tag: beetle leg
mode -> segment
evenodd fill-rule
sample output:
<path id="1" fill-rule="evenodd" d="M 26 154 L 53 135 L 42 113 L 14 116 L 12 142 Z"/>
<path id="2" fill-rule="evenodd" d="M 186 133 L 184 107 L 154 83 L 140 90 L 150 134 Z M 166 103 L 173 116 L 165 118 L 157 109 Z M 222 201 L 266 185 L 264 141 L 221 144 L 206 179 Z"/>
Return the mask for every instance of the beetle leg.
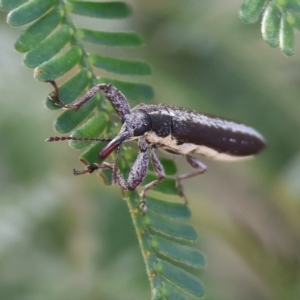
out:
<path id="1" fill-rule="evenodd" d="M 140 195 L 141 196 L 141 200 L 140 207 L 142 209 L 143 213 L 146 213 L 147 209 L 146 204 L 146 199 L 145 201 L 146 196 L 146 192 L 151 189 L 157 185 L 162 182 L 162 181 L 165 177 L 165 172 L 164 168 L 159 159 L 155 151 L 155 147 L 151 147 L 150 150 L 150 158 L 154 169 L 158 177 L 158 179 L 152 181 L 144 186 L 142 191 Z"/>
<path id="2" fill-rule="evenodd" d="M 148 170 L 149 156 L 148 145 L 144 138 L 140 137 L 138 145 L 139 145 L 139 152 L 137 157 L 132 167 L 127 179 L 125 180 L 118 167 L 116 163 L 110 164 L 104 162 L 101 166 L 104 167 L 112 169 L 112 176 L 113 182 L 118 184 L 124 190 L 128 190 L 132 191 L 136 189 L 138 185 L 140 185 L 144 179 L 146 175 Z"/>
<path id="3" fill-rule="evenodd" d="M 185 157 L 187 161 L 192 167 L 196 169 L 196 171 L 190 173 L 177 176 L 176 181 L 176 185 L 178 192 L 179 196 L 183 198 L 186 205 L 188 201 L 184 193 L 183 192 L 183 188 L 181 182 L 182 180 L 194 177 L 204 173 L 207 168 L 204 164 L 195 158 L 189 155 L 185 155 Z"/>
<path id="4" fill-rule="evenodd" d="M 84 170 L 79 171 L 75 169 L 73 169 L 73 175 L 81 175 L 89 173 L 89 174 L 94 172 L 94 171 L 102 168 L 102 165 L 100 165 L 96 163 L 92 164 L 94 165 L 86 165 L 86 169 Z"/>
<path id="5" fill-rule="evenodd" d="M 115 171 L 119 156 L 120 148 L 121 147 L 117 148 L 117 156 L 114 164 L 109 164 L 111 163 L 104 162 L 101 164 L 95 163 L 91 165 L 88 164 L 83 160 L 80 161 L 84 164 L 85 164 L 86 168 L 85 170 L 79 170 L 73 169 L 73 174 L 76 175 L 81 175 L 89 173 L 89 174 L 99 169 L 109 169 L 113 172 Z M 69 139 L 74 139 L 73 137 L 51 137 L 46 140 L 47 141 L 53 141 Z M 111 139 L 101 139 L 95 138 L 95 140 L 106 141 L 111 141 Z M 78 139 L 76 138 L 75 138 L 76 141 Z"/>
<path id="6" fill-rule="evenodd" d="M 94 96 L 97 92 L 102 91 L 104 92 L 105 96 L 110 102 L 118 114 L 122 119 L 126 114 L 130 113 L 130 107 L 128 102 L 126 98 L 117 88 L 112 85 L 108 84 L 99 84 L 93 87 L 88 91 L 80 98 L 72 104 L 66 104 L 59 99 L 59 90 L 57 85 L 54 80 L 49 80 L 48 82 L 53 85 L 54 89 L 54 95 L 49 97 L 56 105 L 69 109 L 79 110 L 79 109 Z"/>
<path id="7" fill-rule="evenodd" d="M 107 100 L 111 103 L 117 113 L 122 119 L 125 115 L 130 113 L 130 107 L 128 102 L 124 94 L 114 86 L 110 84 L 100 84 L 96 86 L 93 88 L 98 87 L 103 91 Z"/>

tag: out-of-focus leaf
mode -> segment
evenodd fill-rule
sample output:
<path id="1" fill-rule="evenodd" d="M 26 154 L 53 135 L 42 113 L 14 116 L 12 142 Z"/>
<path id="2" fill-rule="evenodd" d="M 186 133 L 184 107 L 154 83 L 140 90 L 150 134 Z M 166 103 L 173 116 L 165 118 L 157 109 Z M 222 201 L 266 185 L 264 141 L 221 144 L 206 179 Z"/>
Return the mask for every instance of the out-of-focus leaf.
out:
<path id="1" fill-rule="evenodd" d="M 187 205 L 183 204 L 184 203 L 169 202 L 149 197 L 147 197 L 147 204 L 148 210 L 161 214 L 167 217 L 170 217 L 178 219 L 188 219 L 192 216 L 190 210 Z"/>
<path id="2" fill-rule="evenodd" d="M 183 295 L 182 291 L 180 291 L 172 284 L 166 281 L 163 282 L 163 286 L 161 289 L 161 293 L 165 298 L 166 299 L 183 300 L 189 300 L 189 298 L 187 295 Z M 159 300 L 161 299 L 161 295 L 158 299 Z"/>
<path id="3" fill-rule="evenodd" d="M 173 219 L 160 216 L 162 215 L 151 213 L 153 212 L 148 212 L 147 215 L 149 226 L 155 231 L 175 239 L 189 240 L 192 241 L 197 239 L 197 234 L 194 228 L 194 227 L 189 224 L 182 222 L 177 222 Z"/>
<path id="4" fill-rule="evenodd" d="M 279 40 L 280 44 L 279 45 L 282 52 L 288 56 L 292 56 L 294 53 L 295 41 L 294 34 L 294 30 L 293 26 L 289 23 L 286 17 L 284 15 L 281 20 L 280 33 Z"/>
<path id="5" fill-rule="evenodd" d="M 203 267 L 205 263 L 205 260 L 201 252 L 189 246 L 179 244 L 179 243 L 163 238 L 159 236 L 153 236 L 151 240 L 151 245 L 161 254 L 174 260 L 188 265 L 194 267 Z"/>
<path id="6" fill-rule="evenodd" d="M 199 279 L 189 273 L 178 267 L 173 265 L 166 261 L 159 259 L 158 262 L 158 269 L 162 274 L 164 276 L 170 281 L 179 287 L 183 289 L 193 295 L 197 297 L 202 297 L 204 293 L 203 285 Z"/>
<path id="7" fill-rule="evenodd" d="M 288 10 L 293 11 L 297 13 L 300 13 L 300 4 L 298 0 L 290 0 L 288 1 L 276 1 L 277 3 L 277 5 L 284 7 L 282 8 L 287 8 Z"/>
<path id="8" fill-rule="evenodd" d="M 263 38 L 267 44 L 268 43 L 271 47 L 277 47 L 279 43 L 279 31 L 280 27 L 281 13 L 277 5 L 272 2 L 270 2 L 263 15 L 262 24 L 262 34 Z"/>
<path id="9" fill-rule="evenodd" d="M 254 23 L 256 22 L 262 13 L 265 2 L 265 0 L 244 0 L 240 10 L 240 17 L 244 22 L 249 24 Z"/>
<path id="10" fill-rule="evenodd" d="M 29 0 L 1 0 L 0 3 L 0 9 L 5 10 L 12 10 L 22 5 L 28 1 Z"/>

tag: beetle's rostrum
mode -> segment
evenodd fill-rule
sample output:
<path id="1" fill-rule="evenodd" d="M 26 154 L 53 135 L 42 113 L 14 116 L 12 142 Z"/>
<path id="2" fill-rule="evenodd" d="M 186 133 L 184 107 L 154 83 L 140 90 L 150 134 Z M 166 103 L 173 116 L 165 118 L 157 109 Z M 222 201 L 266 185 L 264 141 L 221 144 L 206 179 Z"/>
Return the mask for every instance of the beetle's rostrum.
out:
<path id="1" fill-rule="evenodd" d="M 139 110 L 134 113 L 129 113 L 125 115 L 122 119 L 123 124 L 119 133 L 117 137 L 116 137 L 105 147 L 100 151 L 98 157 L 100 160 L 104 160 L 106 158 L 117 148 L 124 142 L 134 139 L 138 138 L 151 129 L 151 118 L 144 110 Z"/>
<path id="2" fill-rule="evenodd" d="M 112 105 L 122 121 L 122 126 L 117 136 L 110 140 L 106 146 L 99 152 L 98 157 L 101 163 L 91 166 L 87 166 L 87 170 L 79 172 L 75 170 L 74 175 L 90 173 L 97 169 L 107 168 L 112 170 L 113 183 L 117 183 L 125 190 L 134 190 L 143 182 L 148 170 L 148 164 L 150 159 L 158 178 L 144 186 L 141 195 L 141 209 L 146 212 L 145 198 L 147 191 L 161 182 L 165 176 L 164 169 L 157 156 L 156 149 L 161 149 L 173 154 L 183 155 L 195 171 L 187 174 L 177 176 L 176 183 L 179 195 L 187 201 L 182 188 L 181 181 L 201 174 L 206 170 L 206 166 L 189 154 L 198 154 L 216 160 L 235 160 L 244 159 L 256 155 L 264 149 L 265 145 L 264 138 L 255 130 L 251 127 L 215 116 L 199 113 L 192 110 L 171 105 L 157 104 L 140 104 L 131 109 L 125 96 L 114 86 L 107 84 L 98 84 L 73 104 L 64 104 L 59 98 L 59 92 L 55 82 L 49 81 L 55 88 L 55 96 L 51 98 L 56 104 L 65 108 L 77 110 L 88 101 L 99 91 L 103 91 L 107 99 Z M 138 139 L 139 152 L 126 181 L 117 166 L 117 158 L 115 163 L 111 164 L 103 161 L 123 143 L 134 139 Z M 72 139 L 72 137 L 56 137 L 47 139 L 51 141 Z M 107 139 L 95 138 L 95 140 L 109 140 Z"/>

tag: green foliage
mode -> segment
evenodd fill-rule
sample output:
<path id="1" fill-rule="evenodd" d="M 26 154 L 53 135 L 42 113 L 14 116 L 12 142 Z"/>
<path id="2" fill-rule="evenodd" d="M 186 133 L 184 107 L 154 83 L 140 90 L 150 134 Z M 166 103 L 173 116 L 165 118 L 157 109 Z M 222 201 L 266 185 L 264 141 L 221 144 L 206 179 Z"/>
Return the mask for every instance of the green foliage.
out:
<path id="1" fill-rule="evenodd" d="M 87 90 L 99 82 L 108 82 L 113 84 L 123 91 L 128 98 L 134 100 L 149 100 L 153 98 L 153 91 L 151 87 L 142 83 L 129 82 L 121 79 L 112 79 L 108 77 L 97 77 L 94 70 L 128 76 L 143 76 L 151 74 L 151 69 L 147 63 L 140 61 L 95 54 L 89 54 L 83 45 L 81 41 L 112 47 L 134 47 L 142 45 L 142 39 L 134 32 L 107 32 L 91 30 L 86 28 L 77 28 L 67 13 L 99 18 L 116 19 L 128 17 L 131 12 L 130 6 L 122 2 L 94 2 L 49 0 L 15 1 L 1 0 L 1 8 L 10 11 L 6 20 L 13 26 L 22 26 L 30 23 L 14 45 L 19 52 L 25 53 L 24 60 L 25 65 L 34 69 L 34 77 L 43 82 L 63 77 L 69 79 L 62 83 L 59 89 L 59 98 L 66 103 L 70 103 Z M 186 205 L 158 200 L 152 198 L 146 199 L 149 211 L 146 215 L 141 215 L 139 208 L 139 196 L 133 191 L 127 201 L 130 208 L 131 215 L 134 222 L 151 284 L 153 299 L 187 299 L 192 295 L 198 298 L 203 295 L 202 283 L 189 271 L 184 270 L 186 266 L 198 268 L 204 266 L 204 259 L 201 253 L 192 247 L 190 243 L 198 238 L 195 230 L 188 222 L 190 212 Z M 69 110 L 62 113 L 56 120 L 54 125 L 57 132 L 62 133 L 70 133 L 75 137 L 95 137 L 101 136 L 113 137 L 117 130 L 111 115 L 111 108 L 98 93 L 78 111 Z M 70 145 L 77 149 L 89 147 L 81 156 L 80 160 L 85 164 L 92 164 L 97 162 L 97 154 L 103 146 L 103 142 L 98 143 L 71 141 Z M 120 169 L 125 172 L 129 170 L 136 153 L 132 150 L 121 151 Z M 176 195 L 175 179 L 167 177 L 162 184 L 155 187 L 157 191 L 166 194 Z M 162 162 L 165 167 L 167 175 L 175 175 L 177 170 L 174 162 L 163 158 Z M 111 184 L 111 175 L 108 171 L 104 171 L 100 174 L 107 184 Z M 46 106 L 52 110 L 59 109 L 48 96 L 46 100 Z M 156 176 L 149 174 L 145 181 L 153 180 Z"/>
<path id="2" fill-rule="evenodd" d="M 300 30 L 300 5 L 299 1 L 293 0 L 274 0 L 270 1 L 260 0 L 244 0 L 240 10 L 240 18 L 246 23 L 250 24 L 256 22 L 262 13 L 262 21 L 261 30 L 264 41 L 272 47 L 276 47 L 279 46 L 282 52 L 288 56 L 292 56 L 294 53 L 294 28 Z"/>
<path id="3" fill-rule="evenodd" d="M 133 32 L 104 32 L 87 29 L 78 29 L 76 33 L 79 38 L 85 41 L 96 44 L 108 46 L 140 46 L 143 44 L 142 40 L 139 35 Z"/>
<path id="4" fill-rule="evenodd" d="M 104 56 L 96 55 L 90 55 L 89 57 L 89 61 L 91 65 L 93 65 L 98 68 L 102 69 L 106 71 L 118 74 L 127 75 L 149 75 L 151 74 L 151 70 L 148 64 L 147 64 L 143 62 L 113 58 Z"/>
<path id="5" fill-rule="evenodd" d="M 205 262 L 203 256 L 200 252 L 189 245 L 183 244 L 183 241 L 188 242 L 197 239 L 197 234 L 194 228 L 186 222 L 190 216 L 190 212 L 187 206 L 180 203 L 168 202 L 149 197 L 147 200 L 148 213 L 142 216 L 136 208 L 139 201 L 139 196 L 135 192 L 135 197 L 129 199 L 129 204 L 130 208 L 133 212 L 132 216 L 141 245 L 148 273 L 152 288 L 152 299 L 190 299 L 191 295 L 198 298 L 204 295 L 202 284 L 197 277 L 184 270 L 183 265 L 191 266 L 195 268 L 203 267 Z"/>

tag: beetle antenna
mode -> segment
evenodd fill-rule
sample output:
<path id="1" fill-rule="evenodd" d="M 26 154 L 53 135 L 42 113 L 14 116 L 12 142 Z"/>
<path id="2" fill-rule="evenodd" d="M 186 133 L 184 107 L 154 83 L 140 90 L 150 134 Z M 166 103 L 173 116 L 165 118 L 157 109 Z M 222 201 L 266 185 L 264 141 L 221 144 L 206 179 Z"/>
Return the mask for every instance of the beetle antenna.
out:
<path id="1" fill-rule="evenodd" d="M 63 141 L 69 140 L 80 141 L 104 141 L 109 142 L 113 139 L 101 138 L 83 138 L 79 137 L 65 136 L 57 136 L 53 137 L 50 137 L 45 140 L 46 142 Z"/>

